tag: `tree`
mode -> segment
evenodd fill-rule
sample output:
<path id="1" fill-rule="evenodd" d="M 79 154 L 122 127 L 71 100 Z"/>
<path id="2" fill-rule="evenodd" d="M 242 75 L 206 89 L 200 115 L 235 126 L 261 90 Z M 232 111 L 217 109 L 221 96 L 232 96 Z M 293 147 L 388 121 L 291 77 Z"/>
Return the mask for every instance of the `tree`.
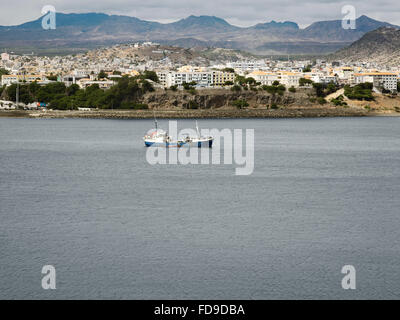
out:
<path id="1" fill-rule="evenodd" d="M 0 77 L 3 75 L 9 75 L 9 71 L 3 68 L 0 68 Z"/>
<path id="2" fill-rule="evenodd" d="M 29 91 L 29 85 L 24 84 L 20 84 L 19 87 L 19 102 L 25 103 L 26 104 L 34 102 L 34 98 Z M 16 102 L 16 100 L 17 84 L 13 84 L 6 88 L 6 93 L 9 100 Z"/>
<path id="3" fill-rule="evenodd" d="M 19 84 L 19 101 L 26 103 L 30 103 L 35 101 L 42 102 L 49 104 L 51 108 L 64 110 L 69 109 L 75 109 L 78 107 L 93 107 L 107 109 L 115 108 L 146 109 L 147 105 L 140 104 L 140 98 L 147 92 L 154 90 L 152 84 L 148 81 L 139 77 L 134 77 L 124 76 L 118 80 L 117 83 L 108 90 L 101 89 L 98 84 L 91 85 L 85 89 L 81 89 L 75 84 L 67 88 L 63 82 L 53 82 L 41 87 L 36 81 L 29 84 Z M 16 101 L 16 91 L 17 85 L 13 84 L 5 89 L 5 93 L 8 99 Z"/>
<path id="4" fill-rule="evenodd" d="M 221 71 L 231 73 L 235 73 L 235 70 L 233 68 L 229 68 L 227 67 L 225 68 Z"/>
<path id="5" fill-rule="evenodd" d="M 397 91 L 400 92 L 400 82 L 397 82 Z"/>
<path id="6" fill-rule="evenodd" d="M 76 92 L 80 89 L 78 85 L 77 84 L 73 84 L 67 88 L 66 93 L 69 96 L 75 95 Z"/>
<path id="7" fill-rule="evenodd" d="M 306 73 L 312 72 L 311 71 L 312 66 L 311 65 L 307 65 L 304 69 L 303 67 L 303 72 Z"/>
<path id="8" fill-rule="evenodd" d="M 353 100 L 361 100 L 370 101 L 374 100 L 374 98 L 372 92 L 373 88 L 373 84 L 371 83 L 361 83 L 356 85 L 353 87 L 348 86 L 350 85 L 346 85 L 344 89 L 344 95 Z"/>
<path id="9" fill-rule="evenodd" d="M 266 85 L 263 85 L 261 88 L 269 93 L 273 95 L 275 95 L 277 94 L 282 96 L 286 90 L 286 87 L 283 85 L 275 85 L 270 86 Z"/>
<path id="10" fill-rule="evenodd" d="M 153 71 L 149 71 L 147 70 L 143 72 L 142 77 L 143 79 L 147 79 L 151 80 L 155 82 L 159 82 L 159 79 L 156 72 Z"/>
<path id="11" fill-rule="evenodd" d="M 246 79 L 245 77 L 240 75 L 236 75 L 235 80 L 235 82 L 242 86 L 245 84 L 246 84 Z"/>
<path id="12" fill-rule="evenodd" d="M 141 85 L 142 83 L 142 89 L 143 93 L 150 92 L 154 91 L 154 89 L 153 85 L 149 82 L 145 80 L 142 80 Z"/>
<path id="13" fill-rule="evenodd" d="M 52 72 L 48 77 L 47 75 L 47 79 L 51 81 L 57 81 L 58 80 L 58 76 L 57 75 L 53 75 Z"/>
<path id="14" fill-rule="evenodd" d="M 325 95 L 324 90 L 326 86 L 324 85 L 326 84 L 318 83 L 313 83 L 312 85 L 316 92 L 316 96 L 319 97 L 324 97 Z"/>
<path id="15" fill-rule="evenodd" d="M 98 75 L 98 79 L 102 79 L 107 78 L 107 74 L 103 71 L 105 70 L 101 70 Z"/>
<path id="16" fill-rule="evenodd" d="M 252 77 L 249 77 L 245 79 L 245 83 L 250 85 L 254 85 L 256 84 L 256 80 Z"/>
<path id="17" fill-rule="evenodd" d="M 313 84 L 313 81 L 309 79 L 304 78 L 300 78 L 299 81 L 299 85 L 302 86 L 308 86 Z"/>
<path id="18" fill-rule="evenodd" d="M 242 90 L 242 87 L 238 85 L 235 85 L 231 87 L 231 90 L 235 92 L 238 92 Z"/>
<path id="19" fill-rule="evenodd" d="M 292 86 L 291 88 L 290 86 L 289 90 L 288 88 L 289 92 L 294 93 L 296 92 L 296 88 Z"/>
<path id="20" fill-rule="evenodd" d="M 249 106 L 249 105 L 246 100 L 242 100 L 241 99 L 233 101 L 233 106 L 237 107 L 239 109 L 243 109 Z"/>
<path id="21" fill-rule="evenodd" d="M 281 83 L 280 82 L 276 80 L 272 83 L 273 86 L 277 86 Z"/>
<path id="22" fill-rule="evenodd" d="M 184 82 L 182 85 L 184 89 L 188 91 L 195 90 L 195 86 L 198 84 L 194 81 L 193 81 L 189 83 Z"/>

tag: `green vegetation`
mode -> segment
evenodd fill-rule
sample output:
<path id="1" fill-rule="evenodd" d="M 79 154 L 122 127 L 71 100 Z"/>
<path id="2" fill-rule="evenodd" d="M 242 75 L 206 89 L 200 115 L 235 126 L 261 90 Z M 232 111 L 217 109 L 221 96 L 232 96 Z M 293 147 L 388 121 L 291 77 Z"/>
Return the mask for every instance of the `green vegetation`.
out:
<path id="1" fill-rule="evenodd" d="M 260 88 L 263 90 L 264 90 L 273 95 L 275 95 L 277 94 L 282 96 L 286 90 L 286 88 L 284 85 L 280 85 L 278 81 L 274 81 L 273 85 L 272 86 L 264 85 Z"/>
<path id="2" fill-rule="evenodd" d="M 5 85 L 2 87 L 0 87 L 0 96 L 1 96 L 6 87 Z"/>
<path id="3" fill-rule="evenodd" d="M 295 87 L 291 86 L 293 87 L 291 87 L 287 90 L 292 93 L 296 93 L 296 91 L 297 91 Z"/>
<path id="4" fill-rule="evenodd" d="M 236 83 L 242 86 L 246 84 L 246 79 L 245 77 L 240 75 L 236 75 L 235 78 L 235 83 Z"/>
<path id="5" fill-rule="evenodd" d="M 80 89 L 76 84 L 66 88 L 65 83 L 57 82 L 50 83 L 44 86 L 40 86 L 35 82 L 28 84 L 20 84 L 19 97 L 20 101 L 24 103 L 41 102 L 48 104 L 50 108 L 63 110 L 76 109 L 79 107 L 83 107 L 107 109 L 148 109 L 147 105 L 139 104 L 139 99 L 147 92 L 155 90 L 150 83 L 140 77 L 132 77 L 124 76 L 118 80 L 116 84 L 108 90 L 101 90 L 97 84 L 92 85 L 85 89 Z M 6 88 L 6 93 L 8 100 L 16 101 L 16 83 Z"/>
<path id="6" fill-rule="evenodd" d="M 344 101 L 344 97 L 345 96 L 341 95 L 336 98 L 331 100 L 331 104 L 332 103 L 336 106 L 348 106 L 348 104 Z"/>
<path id="7" fill-rule="evenodd" d="M 400 82 L 397 82 L 397 91 L 400 92 Z"/>
<path id="8" fill-rule="evenodd" d="M 324 83 L 312 83 L 314 89 L 317 97 L 321 97 L 323 98 L 332 93 L 336 92 L 339 88 L 339 86 L 331 82 L 331 83 L 328 84 Z"/>
<path id="9" fill-rule="evenodd" d="M 241 99 L 233 101 L 233 106 L 237 107 L 239 109 L 243 109 L 248 107 L 249 105 L 246 100 L 239 100 Z"/>
<path id="10" fill-rule="evenodd" d="M 373 84 L 371 83 L 362 83 L 352 87 L 348 86 L 347 84 L 344 88 L 344 95 L 350 99 L 355 100 L 361 100 L 370 101 L 374 100 L 374 98 L 372 94 Z"/>
<path id="11" fill-rule="evenodd" d="M 302 86 L 311 86 L 313 83 L 313 81 L 309 79 L 304 78 L 300 78 L 299 81 L 299 85 Z"/>
<path id="12" fill-rule="evenodd" d="M 47 75 L 47 79 L 51 81 L 57 81 L 58 80 L 58 76 L 57 75 L 53 75 L 52 72 L 48 77 Z"/>
<path id="13" fill-rule="evenodd" d="M 175 91 L 177 91 L 178 87 L 177 85 L 172 85 L 174 86 L 170 86 L 170 90 Z"/>
<path id="14" fill-rule="evenodd" d="M 192 100 L 190 100 L 188 104 L 188 109 L 199 109 L 199 105 L 196 101 Z"/>
<path id="15" fill-rule="evenodd" d="M 311 72 L 311 70 L 312 66 L 310 65 L 306 66 L 304 69 L 303 67 L 303 72 L 307 73 L 310 72 Z"/>
<path id="16" fill-rule="evenodd" d="M 229 67 L 225 68 L 221 71 L 231 73 L 235 73 L 235 70 L 232 68 L 227 68 Z"/>
<path id="17" fill-rule="evenodd" d="M 243 76 L 237 75 L 236 75 L 235 79 L 235 83 L 243 87 L 245 90 L 249 88 L 249 86 L 251 87 L 255 86 L 259 84 L 254 78 L 250 77 L 247 78 Z"/>
<path id="18" fill-rule="evenodd" d="M 107 78 L 107 75 L 104 70 L 101 70 L 99 74 L 98 75 L 98 79 L 103 79 Z"/>
<path id="19" fill-rule="evenodd" d="M 139 77 L 145 80 L 146 79 L 151 80 L 158 83 L 159 81 L 159 79 L 156 72 L 152 71 L 149 71 L 147 70 L 143 72 Z"/>
<path id="20" fill-rule="evenodd" d="M 0 68 L 0 77 L 3 75 L 8 75 L 9 74 L 8 70 L 4 69 L 5 68 Z"/>
<path id="21" fill-rule="evenodd" d="M 240 92 L 242 89 L 243 88 L 239 85 L 233 85 L 235 86 L 231 87 L 231 91 L 238 92 Z"/>
<path id="22" fill-rule="evenodd" d="M 326 99 L 322 97 L 318 97 L 317 100 L 318 103 L 322 105 L 323 105 L 327 103 Z"/>

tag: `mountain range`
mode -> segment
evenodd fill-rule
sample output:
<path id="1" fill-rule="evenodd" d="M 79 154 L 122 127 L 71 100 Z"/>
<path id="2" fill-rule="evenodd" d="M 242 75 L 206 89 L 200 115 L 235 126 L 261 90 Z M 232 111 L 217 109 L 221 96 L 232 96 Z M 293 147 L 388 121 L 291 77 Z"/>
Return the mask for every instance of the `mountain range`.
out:
<path id="1" fill-rule="evenodd" d="M 217 47 L 244 50 L 257 54 L 265 55 L 284 54 L 323 54 L 330 53 L 347 46 L 358 40 L 367 33 L 382 27 L 400 28 L 387 22 L 378 21 L 365 16 L 359 17 L 356 21 L 356 30 L 343 30 L 341 20 L 315 22 L 306 28 L 300 28 L 298 24 L 290 21 L 282 22 L 273 21 L 259 24 L 249 27 L 239 27 L 229 24 L 226 20 L 213 16 L 190 16 L 175 22 L 166 24 L 138 19 L 134 17 L 93 13 L 75 14 L 57 13 L 56 20 L 57 26 L 55 30 L 44 30 L 41 26 L 41 18 L 16 26 L 0 26 L 0 48 L 46 49 L 51 50 L 67 48 L 80 50 L 119 43 L 139 41 L 152 41 L 172 45 L 178 45 L 184 47 Z"/>
<path id="2" fill-rule="evenodd" d="M 338 59 L 350 62 L 363 61 L 373 62 L 381 65 L 394 66 L 398 66 L 400 63 L 400 30 L 388 27 L 382 27 L 378 29 L 367 33 L 361 38 L 348 47 L 344 48 L 340 50 L 332 56 L 332 59 Z"/>

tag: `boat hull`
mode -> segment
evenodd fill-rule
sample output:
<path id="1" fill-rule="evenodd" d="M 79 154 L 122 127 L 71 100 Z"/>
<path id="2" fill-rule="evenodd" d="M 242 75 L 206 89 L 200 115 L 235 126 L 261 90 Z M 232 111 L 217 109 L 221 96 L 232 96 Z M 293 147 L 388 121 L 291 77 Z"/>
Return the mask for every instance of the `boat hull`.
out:
<path id="1" fill-rule="evenodd" d="M 151 141 L 147 141 L 145 140 L 144 142 L 146 147 L 162 147 L 171 148 L 178 147 L 178 148 L 183 146 L 184 144 L 184 142 L 163 142 Z"/>

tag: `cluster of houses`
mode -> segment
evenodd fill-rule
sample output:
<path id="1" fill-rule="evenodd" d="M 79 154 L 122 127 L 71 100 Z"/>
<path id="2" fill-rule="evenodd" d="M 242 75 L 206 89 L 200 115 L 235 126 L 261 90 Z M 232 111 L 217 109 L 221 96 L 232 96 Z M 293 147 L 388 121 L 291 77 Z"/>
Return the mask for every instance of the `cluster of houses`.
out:
<path id="1" fill-rule="evenodd" d="M 396 92 L 399 79 L 400 71 L 363 63 L 349 65 L 338 62 L 330 63 L 322 60 L 310 61 L 284 61 L 268 59 L 217 62 L 208 66 L 188 65 L 154 64 L 151 69 L 147 67 L 148 63 L 142 68 L 135 68 L 126 61 L 119 58 L 113 58 L 110 64 L 99 60 L 97 65 L 93 58 L 88 59 L 89 54 L 82 56 L 85 63 L 74 57 L 58 57 L 55 62 L 49 58 L 26 56 L 13 56 L 7 53 L 2 53 L 0 63 L 0 68 L 8 70 L 10 74 L 1 75 L 1 86 L 8 86 L 15 83 L 28 83 L 36 81 L 40 86 L 55 81 L 63 82 L 68 86 L 76 83 L 81 89 L 96 84 L 103 89 L 107 89 L 114 85 L 119 78 L 124 75 L 136 76 L 145 69 L 156 71 L 160 82 L 153 85 L 165 88 L 175 87 L 182 88 L 185 83 L 190 83 L 199 88 L 218 88 L 231 86 L 235 81 L 237 74 L 247 78 L 252 78 L 261 85 L 271 85 L 277 81 L 287 87 L 300 87 L 300 79 L 305 78 L 317 83 L 331 83 L 355 85 L 361 83 L 369 82 L 373 83 L 376 90 Z M 109 66 L 104 69 L 107 76 L 100 79 L 99 66 Z M 151 47 L 152 43 L 134 44 L 133 48 L 140 46 Z M 113 54 L 119 50 L 113 47 L 109 49 Z M 51 63 L 59 63 L 62 67 L 51 66 Z M 57 73 L 57 79 L 52 75 Z"/>

